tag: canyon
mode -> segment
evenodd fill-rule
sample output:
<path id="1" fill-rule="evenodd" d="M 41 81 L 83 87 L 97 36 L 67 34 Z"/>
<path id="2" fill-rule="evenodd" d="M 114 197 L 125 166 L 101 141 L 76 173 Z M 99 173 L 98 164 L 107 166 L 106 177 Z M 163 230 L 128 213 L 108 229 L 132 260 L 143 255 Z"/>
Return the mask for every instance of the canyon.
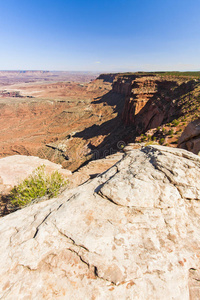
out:
<path id="1" fill-rule="evenodd" d="M 117 299 L 173 299 L 198 300 L 200 296 L 199 224 L 200 216 L 200 158 L 197 154 L 200 150 L 200 82 L 198 74 L 133 73 L 103 74 L 88 82 L 86 78 L 79 82 L 61 80 L 49 81 L 50 74 L 39 72 L 21 73 L 19 81 L 14 71 L 13 79 L 9 82 L 7 76 L 0 86 L 0 118 L 1 124 L 0 147 L 0 241 L 0 299 L 33 299 L 85 299 L 92 300 Z M 48 174 L 56 170 L 68 180 L 67 188 L 61 191 L 59 195 L 52 199 L 43 198 L 37 199 L 23 208 L 14 206 L 10 203 L 9 190 L 29 176 L 39 165 L 44 165 Z M 35 77 L 34 81 L 24 82 L 23 76 L 30 78 Z"/>
<path id="2" fill-rule="evenodd" d="M 58 81 L 50 82 L 46 73 L 35 73 L 35 82 L 17 82 L 10 84 L 1 83 L 0 90 L 0 117 L 1 125 L 0 148 L 0 157 L 17 154 L 38 156 L 60 164 L 73 172 L 92 159 L 103 158 L 118 151 L 127 144 L 131 142 L 146 142 L 151 141 L 176 147 L 181 134 L 188 123 L 199 117 L 200 89 L 200 83 L 198 74 L 190 74 L 186 76 L 182 74 L 142 73 L 103 74 L 89 82 Z M 89 78 L 87 73 L 85 80 Z M 30 75 L 25 73 L 21 76 Z M 37 81 L 40 74 L 40 81 Z"/>
<path id="3" fill-rule="evenodd" d="M 78 137 L 75 146 L 71 145 L 71 136 L 90 126 L 94 125 L 98 126 L 116 116 L 115 108 L 98 100 L 111 90 L 111 84 L 100 81 L 95 82 L 91 82 L 87 84 L 74 83 L 70 82 L 45 83 L 23 84 L 24 85 L 17 84 L 7 87 L 10 94 L 17 90 L 17 97 L 4 97 L 0 98 L 0 118 L 1 122 L 0 153 L 0 157 L 16 154 L 31 155 L 36 155 L 42 158 L 46 158 L 59 163 L 65 163 L 65 167 L 68 167 L 68 157 L 73 153 L 72 158 L 76 155 L 76 160 L 82 157 L 81 152 L 88 152 L 87 146 L 89 143 Z M 77 167 L 76 162 L 71 164 L 74 169 Z M 66 154 L 66 142 L 69 146 Z M 102 135 L 98 137 L 99 141 L 103 138 Z M 116 97 L 121 99 L 121 96 Z"/>

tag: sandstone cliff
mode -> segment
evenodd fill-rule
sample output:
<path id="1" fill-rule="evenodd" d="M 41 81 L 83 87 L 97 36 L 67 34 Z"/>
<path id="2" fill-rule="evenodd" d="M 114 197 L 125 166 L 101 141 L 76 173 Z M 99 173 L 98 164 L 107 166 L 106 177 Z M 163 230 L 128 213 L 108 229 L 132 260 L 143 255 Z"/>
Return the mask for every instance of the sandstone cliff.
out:
<path id="1" fill-rule="evenodd" d="M 200 298 L 200 260 L 199 256 L 200 242 L 200 206 L 200 157 L 184 150 L 158 146 L 144 148 L 137 150 L 126 149 L 126 154 L 122 160 L 100 176 L 77 188 L 65 192 L 58 198 L 34 205 L 21 210 L 0 219 L 0 298 L 5 299 L 28 299 L 119 299 L 159 299 L 168 300 L 173 299 L 196 300 Z"/>
<path id="2" fill-rule="evenodd" d="M 199 81 L 195 79 L 184 77 L 166 76 L 162 76 L 155 74 L 146 74 L 118 74 L 113 83 L 113 91 L 125 95 L 125 103 L 122 115 L 122 119 L 126 125 L 134 126 L 137 134 L 143 133 L 164 123 L 170 122 L 174 119 L 179 117 L 184 114 L 182 110 L 184 102 L 190 102 L 191 94 L 196 88 L 199 88 Z"/>

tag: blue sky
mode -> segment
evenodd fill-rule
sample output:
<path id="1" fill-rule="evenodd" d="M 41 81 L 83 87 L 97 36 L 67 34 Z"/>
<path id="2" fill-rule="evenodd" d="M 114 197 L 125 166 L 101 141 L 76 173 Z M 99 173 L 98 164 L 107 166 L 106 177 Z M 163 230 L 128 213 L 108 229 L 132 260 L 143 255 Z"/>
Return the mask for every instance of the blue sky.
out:
<path id="1" fill-rule="evenodd" d="M 51 70 L 100 71 L 113 72 L 118 71 L 157 70 L 200 70 L 200 0 L 89 0 L 48 0 L 0 0 L 0 70 L 19 69 L 28 70 Z"/>

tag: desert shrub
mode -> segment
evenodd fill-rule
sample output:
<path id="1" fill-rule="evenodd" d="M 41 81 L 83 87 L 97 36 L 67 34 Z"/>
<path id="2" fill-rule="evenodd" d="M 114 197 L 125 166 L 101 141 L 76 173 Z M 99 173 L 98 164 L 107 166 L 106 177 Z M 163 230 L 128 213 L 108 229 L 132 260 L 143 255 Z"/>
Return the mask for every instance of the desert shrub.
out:
<path id="1" fill-rule="evenodd" d="M 158 143 L 154 141 L 149 141 L 145 143 L 145 146 L 152 145 L 158 145 Z"/>
<path id="2" fill-rule="evenodd" d="M 162 144 L 164 143 L 165 139 L 163 138 L 162 137 L 159 141 L 159 144 L 163 145 Z"/>
<path id="3" fill-rule="evenodd" d="M 178 120 L 174 119 L 172 122 L 173 126 L 178 126 L 180 122 Z"/>
<path id="4" fill-rule="evenodd" d="M 147 135 L 148 140 L 151 140 L 151 135 Z"/>
<path id="5" fill-rule="evenodd" d="M 10 193 L 11 204 L 18 207 L 22 207 L 29 204 L 35 200 L 46 196 L 48 200 L 49 198 L 56 197 L 61 190 L 67 185 L 67 181 L 63 177 L 58 171 L 55 171 L 50 174 L 46 174 L 44 164 L 35 170 L 32 175 L 31 175 L 21 183 L 13 188 Z"/>
<path id="6" fill-rule="evenodd" d="M 173 135 L 174 131 L 173 129 L 170 129 L 168 132 L 169 135 Z"/>
<path id="7" fill-rule="evenodd" d="M 147 140 L 147 136 L 145 135 L 143 135 L 141 139 L 142 142 L 146 140 Z"/>

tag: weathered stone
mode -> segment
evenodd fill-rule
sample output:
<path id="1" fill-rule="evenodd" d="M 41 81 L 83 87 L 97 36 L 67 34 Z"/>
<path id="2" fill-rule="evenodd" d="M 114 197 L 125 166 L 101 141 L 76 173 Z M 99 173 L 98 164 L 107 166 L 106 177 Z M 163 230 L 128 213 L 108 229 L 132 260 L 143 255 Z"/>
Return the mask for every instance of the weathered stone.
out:
<path id="1" fill-rule="evenodd" d="M 188 124 L 188 126 L 187 126 L 179 139 L 178 143 L 178 147 L 185 149 L 194 153 L 197 154 L 200 152 L 200 118 Z"/>
<path id="2" fill-rule="evenodd" d="M 95 177 L 104 172 L 110 168 L 116 163 L 120 160 L 121 160 L 124 154 L 120 152 L 119 151 L 118 153 L 108 156 L 103 159 L 100 159 L 94 160 L 90 162 L 86 165 L 82 167 L 77 171 L 72 174 L 72 176 L 70 176 L 70 180 L 69 184 L 70 188 L 75 187 Z"/>
<path id="3" fill-rule="evenodd" d="M 200 174 L 200 157 L 181 149 L 175 149 L 159 146 L 150 146 L 137 150 L 129 151 L 122 160 L 100 176 L 77 188 L 65 191 L 59 198 L 33 205 L 2 218 L 0 222 L 0 298 L 5 299 L 59 299 L 138 299 L 161 299 L 166 300 L 173 299 L 180 300 L 199 299 L 200 291 L 200 279 L 199 275 L 200 257 L 200 204 L 199 200 Z"/>

